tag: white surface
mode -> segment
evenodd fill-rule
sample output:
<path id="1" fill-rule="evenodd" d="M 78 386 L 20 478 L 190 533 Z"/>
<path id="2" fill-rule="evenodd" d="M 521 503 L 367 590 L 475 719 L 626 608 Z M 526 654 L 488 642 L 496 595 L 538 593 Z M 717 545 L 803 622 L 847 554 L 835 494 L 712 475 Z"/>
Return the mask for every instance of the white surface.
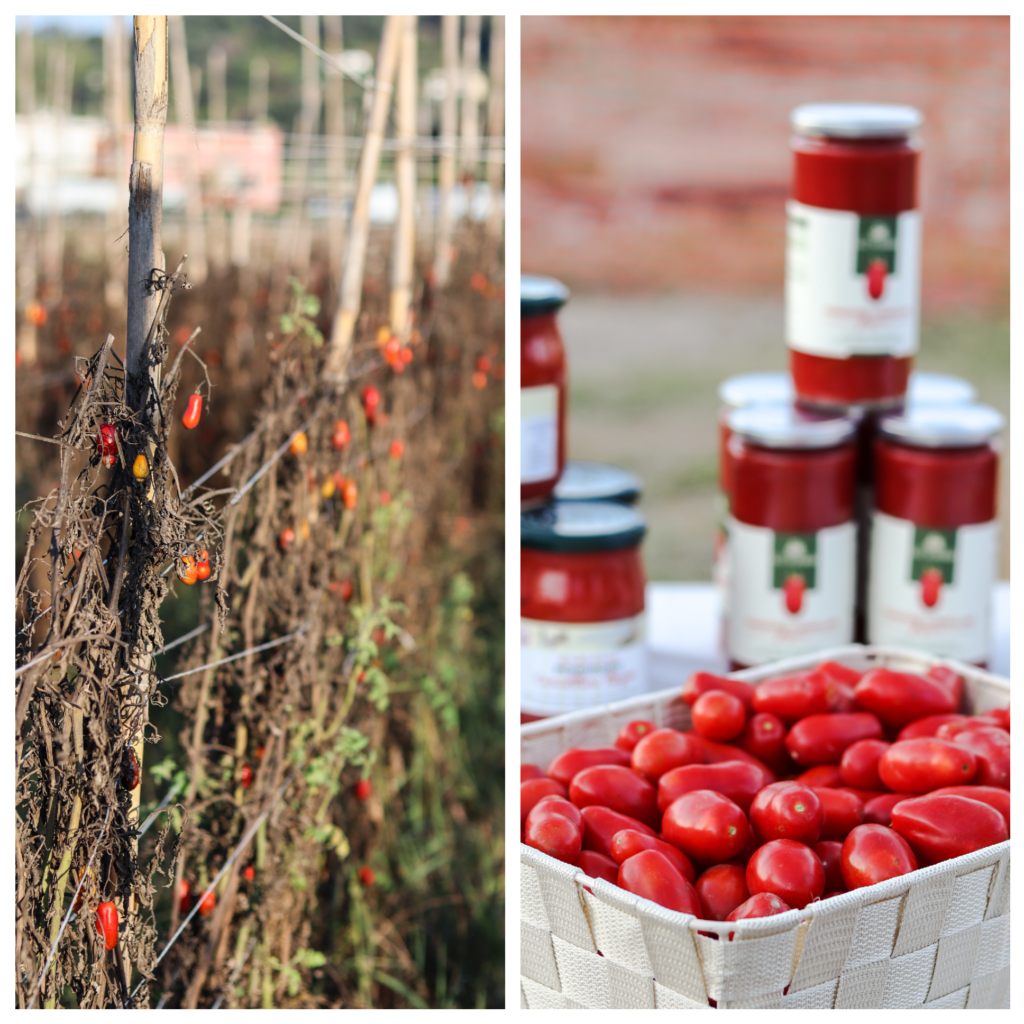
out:
<path id="1" fill-rule="evenodd" d="M 649 683 L 651 691 L 681 685 L 689 674 L 699 670 L 722 672 L 727 670 L 728 664 L 720 643 L 719 595 L 714 583 L 649 583 L 646 593 L 648 619 Z M 988 668 L 996 676 L 1010 677 L 1010 585 L 1008 581 L 999 581 L 994 585 L 992 612 L 992 655 Z"/>

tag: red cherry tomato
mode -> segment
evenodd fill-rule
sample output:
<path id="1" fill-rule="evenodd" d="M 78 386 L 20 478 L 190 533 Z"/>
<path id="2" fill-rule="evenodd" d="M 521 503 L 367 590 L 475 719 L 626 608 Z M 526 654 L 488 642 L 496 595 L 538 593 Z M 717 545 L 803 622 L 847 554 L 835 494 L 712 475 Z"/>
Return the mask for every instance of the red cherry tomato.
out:
<path id="1" fill-rule="evenodd" d="M 775 714 L 787 724 L 791 724 L 810 715 L 825 714 L 835 710 L 841 697 L 835 680 L 827 673 L 819 670 L 809 670 L 761 681 L 755 688 L 753 699 L 754 710 Z"/>
<path id="2" fill-rule="evenodd" d="M 824 840 L 843 841 L 853 829 L 865 822 L 864 803 L 853 793 L 838 789 L 823 789 L 816 791 L 824 814 L 824 818 L 820 838 Z"/>
<path id="3" fill-rule="evenodd" d="M 366 778 L 359 779 L 354 788 L 354 792 L 357 799 L 362 802 L 367 800 L 371 794 L 372 790 L 372 784 L 370 780 Z"/>
<path id="4" fill-rule="evenodd" d="M 185 412 L 182 418 L 182 422 L 186 429 L 194 429 L 198 424 L 200 419 L 202 408 L 202 397 L 198 394 L 193 394 L 190 398 Z"/>
<path id="5" fill-rule="evenodd" d="M 722 862 L 733 858 L 743 850 L 749 838 L 750 828 L 745 814 L 731 799 L 711 790 L 697 790 L 680 797 L 667 808 L 662 819 L 662 832 L 665 839 L 684 852 L 689 858 L 709 864 Z"/>
<path id="6" fill-rule="evenodd" d="M 617 833 L 625 829 L 635 830 L 645 834 L 656 835 L 653 829 L 636 819 L 605 807 L 593 805 L 581 809 L 584 826 L 583 847 L 611 857 L 611 841 Z"/>
<path id="7" fill-rule="evenodd" d="M 975 754 L 978 767 L 973 781 L 978 785 L 991 786 L 1006 789 L 1010 789 L 1010 734 L 997 726 L 986 726 L 974 725 L 957 732 L 953 740 L 956 745 L 966 748 Z"/>
<path id="8" fill-rule="evenodd" d="M 253 881 L 255 877 L 255 870 L 254 866 L 250 864 L 243 869 L 243 878 L 247 881 Z"/>
<path id="9" fill-rule="evenodd" d="M 332 447 L 338 452 L 350 443 L 350 431 L 347 422 L 343 420 L 337 420 L 334 425 L 334 431 L 332 435 Z"/>
<path id="10" fill-rule="evenodd" d="M 521 766 L 521 783 L 530 779 L 543 778 L 545 777 L 543 770 L 539 766 L 531 764 L 523 763 Z"/>
<path id="11" fill-rule="evenodd" d="M 744 867 L 733 863 L 712 865 L 697 879 L 695 886 L 702 908 L 702 916 L 709 920 L 723 921 L 750 897 L 746 884 Z"/>
<path id="12" fill-rule="evenodd" d="M 658 729 L 642 737 L 632 751 L 631 762 L 633 769 L 655 783 L 667 772 L 680 766 L 704 762 L 704 751 L 699 742 L 689 735 L 672 729 Z"/>
<path id="13" fill-rule="evenodd" d="M 816 765 L 799 774 L 794 781 L 799 782 L 816 789 L 821 788 L 834 788 L 842 785 L 842 780 L 839 765 Z"/>
<path id="14" fill-rule="evenodd" d="M 577 858 L 576 865 L 588 876 L 595 879 L 603 879 L 613 885 L 617 885 L 619 865 L 611 858 L 596 851 L 583 849 Z"/>
<path id="15" fill-rule="evenodd" d="M 553 811 L 537 814 L 535 807 L 528 817 L 525 825 L 524 836 L 525 844 L 566 863 L 574 863 L 581 852 L 582 844 L 582 832 L 575 822 L 564 816 Z"/>
<path id="16" fill-rule="evenodd" d="M 630 755 L 617 747 L 601 747 L 597 748 L 572 748 L 561 753 L 549 764 L 546 775 L 568 787 L 574 776 L 584 769 L 599 765 L 616 765 L 628 767 L 630 763 Z"/>
<path id="17" fill-rule="evenodd" d="M 644 850 L 631 857 L 620 866 L 617 883 L 619 887 L 670 909 L 700 918 L 702 912 L 699 898 L 692 885 L 664 855 L 655 850 Z"/>
<path id="18" fill-rule="evenodd" d="M 619 832 L 614 836 L 610 845 L 611 857 L 619 865 L 629 858 L 646 849 L 657 850 L 669 859 L 674 865 L 692 884 L 695 880 L 696 875 L 693 865 L 683 852 L 660 839 L 632 829 L 626 829 Z"/>
<path id="19" fill-rule="evenodd" d="M 375 883 L 375 873 L 371 867 L 367 866 L 360 866 L 358 873 L 358 877 L 361 884 L 367 887 L 373 886 Z"/>
<path id="20" fill-rule="evenodd" d="M 788 839 L 778 839 L 761 846 L 752 854 L 746 869 L 747 886 L 752 895 L 759 893 L 773 893 L 792 908 L 801 909 L 823 894 L 825 876 L 821 861 L 810 846 Z"/>
<path id="21" fill-rule="evenodd" d="M 532 818 L 539 818 L 545 814 L 556 813 L 568 818 L 582 830 L 582 813 L 576 806 L 563 797 L 555 795 L 548 795 L 540 799 L 534 806 L 526 817 L 526 826 L 528 827 Z"/>
<path id="22" fill-rule="evenodd" d="M 117 433 L 115 425 L 108 423 L 103 423 L 100 427 L 96 445 L 97 449 L 102 456 L 116 456 L 117 452 Z"/>
<path id="23" fill-rule="evenodd" d="M 675 768 L 661 776 L 658 782 L 658 807 L 663 812 L 679 797 L 696 790 L 712 790 L 720 793 L 736 803 L 747 814 L 752 801 L 765 784 L 763 773 L 756 767 L 741 761 L 731 761 L 709 765 L 703 764 L 692 764 Z"/>
<path id="24" fill-rule="evenodd" d="M 375 411 L 380 403 L 381 397 L 378 389 L 372 386 L 366 386 L 363 390 L 363 401 L 364 407 L 368 414 L 371 410 Z"/>
<path id="25" fill-rule="evenodd" d="M 903 793 L 887 793 L 868 800 L 864 804 L 864 817 L 865 823 L 878 824 L 891 827 L 892 817 L 892 810 L 895 805 L 903 800 L 912 798 L 915 794 Z"/>
<path id="26" fill-rule="evenodd" d="M 892 828 L 907 840 L 916 855 L 921 866 L 927 866 L 1005 841 L 1009 835 L 1004 817 L 998 810 L 986 803 L 963 796 L 931 794 L 902 801 L 892 809 Z"/>
<path id="27" fill-rule="evenodd" d="M 216 895 L 214 891 L 210 891 L 204 896 L 199 904 L 199 913 L 203 916 L 208 916 L 213 913 L 216 906 Z"/>
<path id="28" fill-rule="evenodd" d="M 751 897 L 728 915 L 725 920 L 729 922 L 747 919 L 772 916 L 786 912 L 793 909 L 772 892 L 759 892 Z M 734 933 L 730 933 L 730 938 Z"/>
<path id="29" fill-rule="evenodd" d="M 684 684 L 681 697 L 691 708 L 703 693 L 713 690 L 725 691 L 739 698 L 747 709 L 753 709 L 754 686 L 743 681 L 707 672 L 700 671 L 692 674 Z"/>
<path id="30" fill-rule="evenodd" d="M 115 903 L 110 901 L 100 903 L 97 912 L 97 929 L 103 938 L 105 950 L 109 951 L 116 947 L 118 940 L 118 914 Z"/>
<path id="31" fill-rule="evenodd" d="M 820 764 L 839 764 L 843 753 L 847 747 L 862 739 L 880 739 L 883 735 L 882 727 L 878 719 L 871 713 L 836 713 L 832 714 L 816 714 L 805 717 L 792 726 L 786 738 L 786 746 L 790 755 L 797 764 L 805 767 Z"/>
<path id="32" fill-rule="evenodd" d="M 660 823 L 660 814 L 657 807 L 657 791 L 651 783 L 630 769 L 616 765 L 600 765 L 584 769 L 574 776 L 569 787 L 569 799 L 580 808 L 596 804 L 603 806 L 638 819 L 653 828 Z"/>
<path id="33" fill-rule="evenodd" d="M 211 569 L 208 560 L 203 560 L 196 563 L 196 573 L 197 579 L 204 581 L 210 577 L 211 573 Z"/>
<path id="34" fill-rule="evenodd" d="M 878 824 L 863 824 L 852 830 L 843 842 L 841 863 L 843 879 L 847 889 L 851 890 L 878 883 L 917 870 L 918 862 L 911 847 L 903 837 L 889 828 Z"/>
<path id="35" fill-rule="evenodd" d="M 243 764 L 240 770 L 239 777 L 240 784 L 244 788 L 249 788 L 252 784 L 254 776 L 253 769 L 247 764 Z"/>
<path id="36" fill-rule="evenodd" d="M 922 794 L 941 787 L 971 783 L 977 772 L 977 758 L 973 752 L 962 746 L 936 738 L 922 738 L 895 742 L 880 758 L 878 768 L 880 779 L 891 791 Z"/>
<path id="37" fill-rule="evenodd" d="M 628 722 L 620 731 L 613 745 L 631 753 L 641 738 L 657 729 L 655 723 L 642 720 Z"/>
<path id="38" fill-rule="evenodd" d="M 520 792 L 521 814 L 521 822 L 524 823 L 528 814 L 542 797 L 550 795 L 557 795 L 564 798 L 569 796 L 565 786 L 552 779 L 543 778 L 541 779 L 532 779 L 522 783 Z"/>
<path id="39" fill-rule="evenodd" d="M 295 531 L 289 527 L 283 530 L 279 537 L 279 545 L 282 551 L 286 551 L 295 543 Z"/>
<path id="40" fill-rule="evenodd" d="M 750 821 L 756 836 L 763 842 L 780 839 L 794 840 L 809 844 L 817 842 L 820 837 L 824 821 L 824 813 L 818 792 L 799 782 L 780 781 L 764 787 L 755 797 L 750 808 Z"/>
<path id="41" fill-rule="evenodd" d="M 844 750 L 839 766 L 840 774 L 844 784 L 864 789 L 879 790 L 883 788 L 878 772 L 878 762 L 890 745 L 882 740 L 867 739 L 856 742 Z"/>
<path id="42" fill-rule="evenodd" d="M 404 442 L 400 439 L 394 439 L 391 443 L 389 449 L 390 456 L 395 459 L 401 459 L 404 453 Z"/>
<path id="43" fill-rule="evenodd" d="M 745 707 L 740 699 L 727 692 L 719 690 L 712 690 L 701 694 L 692 706 L 693 729 L 703 738 L 721 742 L 732 740 L 742 733 L 746 718 Z"/>
<path id="44" fill-rule="evenodd" d="M 913 722 L 904 727 L 896 737 L 898 741 L 909 739 L 934 737 L 939 727 L 949 722 L 966 722 L 971 720 L 968 716 L 957 714 L 945 714 L 941 715 L 930 715 Z"/>
<path id="45" fill-rule="evenodd" d="M 825 873 L 825 882 L 824 887 L 827 892 L 841 892 L 847 890 L 842 874 L 841 866 L 842 842 L 830 840 L 823 840 L 813 844 L 812 848 L 819 858 Z"/>
<path id="46" fill-rule="evenodd" d="M 933 796 L 948 795 L 960 796 L 986 803 L 997 810 L 1002 814 L 1009 834 L 1010 828 L 1010 794 L 1009 790 L 997 787 L 978 785 L 970 786 L 957 786 L 940 788 L 929 794 Z"/>
<path id="47" fill-rule="evenodd" d="M 179 914 L 183 916 L 187 915 L 191 908 L 191 886 L 189 880 L 183 879 L 180 883 L 178 889 L 178 894 Z"/>
<path id="48" fill-rule="evenodd" d="M 765 712 L 757 712 L 748 719 L 738 741 L 741 748 L 763 762 L 777 774 L 785 774 L 791 769 L 792 763 L 785 746 L 786 727 L 778 716 Z"/>
<path id="49" fill-rule="evenodd" d="M 138 758 L 134 749 L 128 746 L 125 752 L 122 768 L 122 783 L 125 789 L 130 791 L 134 790 L 139 785 L 141 772 Z"/>
<path id="50" fill-rule="evenodd" d="M 912 673 L 896 672 L 883 667 L 867 672 L 856 685 L 854 692 L 859 707 L 874 714 L 890 731 L 896 731 L 916 720 L 930 715 L 954 713 L 957 709 L 951 689 L 939 681 Z"/>

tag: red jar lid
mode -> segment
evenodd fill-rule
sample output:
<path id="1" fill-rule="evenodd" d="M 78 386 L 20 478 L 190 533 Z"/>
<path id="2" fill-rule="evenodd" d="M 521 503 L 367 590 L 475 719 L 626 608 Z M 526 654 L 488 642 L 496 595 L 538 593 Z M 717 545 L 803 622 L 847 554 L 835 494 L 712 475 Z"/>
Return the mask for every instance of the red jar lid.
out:
<path id="1" fill-rule="evenodd" d="M 849 416 L 831 416 L 784 405 L 759 405 L 736 410 L 727 415 L 726 422 L 733 435 L 762 447 L 792 450 L 810 450 L 836 447 L 851 440 L 857 432 L 857 421 Z"/>
<path id="2" fill-rule="evenodd" d="M 923 123 L 923 117 L 917 109 L 911 106 L 891 104 L 839 103 L 817 103 L 798 106 L 789 114 L 792 130 L 801 135 L 845 139 L 904 139 Z"/>
<path id="3" fill-rule="evenodd" d="M 646 520 L 634 507 L 608 502 L 554 502 L 542 508 L 530 510 L 521 514 L 521 543 L 524 548 L 558 552 L 588 552 L 618 550 L 639 545 L 646 531 Z"/>
<path id="4" fill-rule="evenodd" d="M 993 408 L 978 404 L 943 406 L 910 405 L 903 414 L 881 417 L 877 428 L 882 437 L 911 447 L 932 448 L 957 448 L 976 447 L 988 444 L 1000 433 L 1004 424 L 1003 416 Z"/>

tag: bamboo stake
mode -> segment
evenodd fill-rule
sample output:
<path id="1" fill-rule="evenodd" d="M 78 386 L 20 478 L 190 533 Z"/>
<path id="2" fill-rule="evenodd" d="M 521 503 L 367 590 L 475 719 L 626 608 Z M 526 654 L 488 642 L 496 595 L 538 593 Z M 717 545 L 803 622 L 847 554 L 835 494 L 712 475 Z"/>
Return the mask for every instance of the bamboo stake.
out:
<path id="1" fill-rule="evenodd" d="M 18 100 L 22 114 L 26 117 L 29 140 L 28 166 L 30 184 L 36 178 L 34 141 L 35 131 L 35 80 L 34 40 L 30 18 L 26 18 L 17 55 L 18 91 Z M 18 253 L 17 266 L 17 282 L 19 290 L 19 308 L 23 315 L 26 307 L 36 299 L 38 287 L 38 247 L 36 218 L 31 215 L 26 229 L 23 250 Z M 36 362 L 38 355 L 38 338 L 36 325 L 22 315 L 19 319 L 17 348 L 24 364 L 30 365 Z"/>
<path id="2" fill-rule="evenodd" d="M 50 91 L 50 108 L 53 120 L 55 143 L 55 156 L 48 169 L 49 200 L 43 244 L 42 263 L 43 278 L 48 301 L 59 302 L 63 293 L 64 224 L 59 204 L 59 190 L 60 176 L 63 165 L 63 147 L 67 85 L 69 69 L 73 72 L 73 62 L 67 55 L 66 45 L 62 42 L 51 45 L 48 56 L 48 76 Z"/>
<path id="3" fill-rule="evenodd" d="M 265 123 L 268 115 L 269 63 L 264 57 L 255 57 L 250 62 L 249 113 L 251 121 L 257 125 Z"/>
<path id="4" fill-rule="evenodd" d="M 189 276 L 194 284 L 204 284 L 208 275 L 201 188 L 194 160 L 186 158 L 183 163 L 187 251 L 189 255 Z M 187 46 L 184 22 L 182 15 L 169 15 L 170 59 L 175 87 L 176 118 L 180 126 L 191 132 L 195 132 L 195 115 L 187 52 Z"/>
<path id="5" fill-rule="evenodd" d="M 105 114 L 108 127 L 108 161 L 104 171 L 105 175 L 116 182 L 121 181 L 125 159 L 125 127 L 129 122 L 127 76 L 128 58 L 125 32 L 121 16 L 109 16 L 104 40 L 104 62 Z M 125 281 L 127 277 L 127 246 L 123 238 L 126 227 L 126 212 L 123 207 L 113 206 L 105 214 L 104 248 L 106 259 L 105 303 L 112 308 L 122 308 L 125 302 Z"/>
<path id="6" fill-rule="evenodd" d="M 340 377 L 347 363 L 360 307 L 362 283 L 369 232 L 369 210 L 371 194 L 377 177 L 388 109 L 390 105 L 404 15 L 390 15 L 386 17 L 378 58 L 370 117 L 367 125 L 361 157 L 351 228 L 348 240 L 339 301 L 333 325 L 329 352 L 325 371 L 328 376 Z"/>
<path id="7" fill-rule="evenodd" d="M 479 97 L 477 93 L 481 36 L 481 15 L 466 15 L 463 44 L 460 176 L 467 186 L 476 179 L 479 159 Z"/>
<path id="8" fill-rule="evenodd" d="M 503 223 L 501 195 L 504 181 L 504 114 L 505 98 L 504 94 L 505 76 L 505 16 L 493 15 L 491 21 L 490 67 L 490 90 L 487 133 L 491 140 L 487 166 L 487 178 L 490 194 L 490 205 L 486 229 L 488 236 L 497 240 L 501 236 Z"/>
<path id="9" fill-rule="evenodd" d="M 345 221 L 343 201 L 346 168 L 344 108 L 344 77 L 337 68 L 325 65 L 325 127 L 328 145 L 327 155 L 328 199 L 328 252 L 330 292 L 339 286 L 345 242 Z M 325 49 L 340 62 L 343 52 L 342 15 L 324 16 Z"/>
<path id="10" fill-rule="evenodd" d="M 412 302 L 415 242 L 416 169 L 417 35 L 417 16 L 406 16 L 403 28 L 396 97 L 396 128 L 400 145 L 396 157 L 396 177 L 398 196 L 398 209 L 392 253 L 392 287 L 390 301 L 390 323 L 392 332 L 405 344 L 411 331 L 409 315 Z"/>
<path id="11" fill-rule="evenodd" d="M 319 67 L 320 62 L 316 54 L 303 46 L 301 54 L 302 84 L 302 102 L 298 125 L 299 138 L 295 177 L 293 185 L 295 190 L 292 215 L 294 220 L 289 267 L 300 280 L 305 278 L 309 269 L 311 241 L 310 225 L 305 213 L 305 205 L 309 174 L 309 166 L 312 138 L 319 122 L 321 102 Z M 301 15 L 301 32 L 304 38 L 315 46 L 319 46 L 319 15 Z"/>
<path id="12" fill-rule="evenodd" d="M 452 241 L 454 218 L 452 203 L 452 194 L 455 182 L 457 138 L 458 40 L 458 15 L 442 15 L 442 46 L 446 85 L 441 116 L 441 132 L 442 146 L 439 170 L 439 211 L 434 269 L 434 278 L 437 286 L 442 287 L 447 283 L 453 258 Z"/>
<path id="13" fill-rule="evenodd" d="M 223 201 L 221 176 L 215 166 L 210 182 L 212 194 L 208 197 L 207 214 L 208 229 L 207 234 L 207 257 L 212 270 L 219 272 L 223 270 L 228 260 L 228 248 L 226 238 L 226 220 Z M 207 121 L 219 131 L 223 129 L 227 120 L 226 69 L 227 58 L 224 48 L 218 45 L 212 45 L 208 53 L 207 64 L 208 94 Z"/>

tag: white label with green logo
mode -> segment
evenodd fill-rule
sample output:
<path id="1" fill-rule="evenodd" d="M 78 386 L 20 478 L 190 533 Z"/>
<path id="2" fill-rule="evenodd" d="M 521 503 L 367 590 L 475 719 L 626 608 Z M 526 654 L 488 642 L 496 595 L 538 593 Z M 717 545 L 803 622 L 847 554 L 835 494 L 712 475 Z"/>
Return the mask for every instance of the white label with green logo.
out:
<path id="1" fill-rule="evenodd" d="M 853 640 L 854 622 L 856 526 L 852 522 L 810 533 L 782 533 L 728 519 L 729 598 L 728 641 L 729 658 L 742 664 L 753 665 L 813 652 L 829 646 L 845 644 Z"/>
<path id="2" fill-rule="evenodd" d="M 872 524 L 868 608 L 868 638 L 870 643 L 919 649 L 935 655 L 970 662 L 983 662 L 988 660 L 990 643 L 990 600 L 997 567 L 999 531 L 997 521 L 948 529 L 922 526 L 875 511 Z"/>
<path id="3" fill-rule="evenodd" d="M 786 340 L 790 348 L 811 354 L 837 358 L 865 355 L 911 356 L 918 350 L 919 329 L 921 223 L 918 211 L 909 211 L 893 216 L 867 216 L 849 212 L 823 209 L 788 201 L 785 294 Z"/>
<path id="4" fill-rule="evenodd" d="M 558 475 L 558 389 L 556 385 L 543 385 L 521 389 L 521 483 L 526 484 L 549 480 Z"/>
<path id="5" fill-rule="evenodd" d="M 647 692 L 647 659 L 645 641 L 645 615 L 641 614 L 631 618 L 598 623 L 577 624 L 521 619 L 521 709 L 527 713 L 548 716 L 574 710 L 580 710 L 639 695 Z"/>

